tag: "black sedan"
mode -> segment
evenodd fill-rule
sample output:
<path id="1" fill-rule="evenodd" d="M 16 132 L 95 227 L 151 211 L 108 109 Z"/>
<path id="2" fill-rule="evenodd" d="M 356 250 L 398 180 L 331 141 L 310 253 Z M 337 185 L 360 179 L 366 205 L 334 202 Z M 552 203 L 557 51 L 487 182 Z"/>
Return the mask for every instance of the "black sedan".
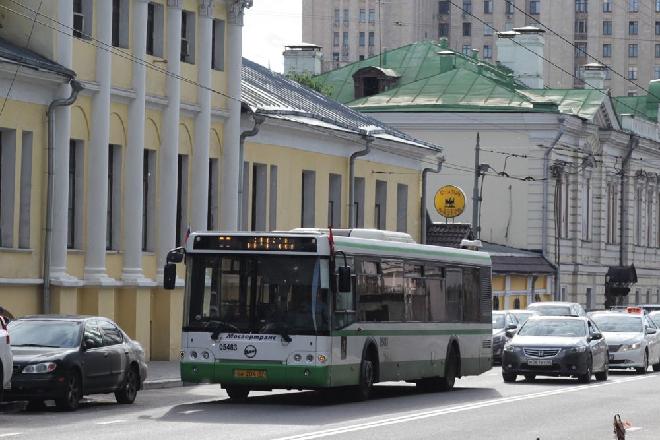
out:
<path id="1" fill-rule="evenodd" d="M 577 377 L 580 382 L 586 383 L 590 381 L 592 374 L 599 380 L 608 380 L 608 347 L 600 331 L 590 319 L 582 317 L 534 316 L 528 319 L 518 332 L 504 348 L 502 362 L 502 374 L 504 382 L 515 382 L 517 375 L 524 375 L 526 380 L 534 380 L 537 375 Z"/>
<path id="2" fill-rule="evenodd" d="M 143 350 L 139 343 L 130 339 L 113 321 L 103 317 L 44 315 L 20 318 L 10 323 L 9 332 L 11 337 L 14 362 L 11 390 L 6 393 L 6 400 L 26 400 L 37 406 L 45 400 L 54 400 L 58 408 L 69 411 L 76 410 L 83 396 L 96 393 L 114 393 L 118 402 L 129 404 L 133 402 L 146 377 L 147 371 Z"/>

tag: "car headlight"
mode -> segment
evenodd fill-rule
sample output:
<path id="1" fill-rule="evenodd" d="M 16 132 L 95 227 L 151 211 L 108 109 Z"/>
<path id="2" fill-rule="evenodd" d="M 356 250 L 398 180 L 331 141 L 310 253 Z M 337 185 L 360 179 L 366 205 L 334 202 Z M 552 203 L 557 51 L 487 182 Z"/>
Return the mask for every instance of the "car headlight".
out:
<path id="1" fill-rule="evenodd" d="M 22 373 L 27 374 L 40 374 L 49 373 L 53 371 L 57 368 L 57 364 L 53 362 L 43 362 L 45 363 L 31 364 L 23 368 Z"/>
<path id="2" fill-rule="evenodd" d="M 570 353 L 583 353 L 587 351 L 587 346 L 581 345 L 580 346 L 572 347 L 566 349 L 567 352 Z"/>
<path id="3" fill-rule="evenodd" d="M 506 344 L 503 349 L 503 350 L 508 352 L 512 352 L 516 351 L 519 347 L 517 347 L 514 345 L 510 344 Z"/>
<path id="4" fill-rule="evenodd" d="M 624 351 L 635 350 L 639 349 L 641 347 L 641 343 L 639 342 L 631 344 L 623 344 L 620 349 L 620 351 Z"/>

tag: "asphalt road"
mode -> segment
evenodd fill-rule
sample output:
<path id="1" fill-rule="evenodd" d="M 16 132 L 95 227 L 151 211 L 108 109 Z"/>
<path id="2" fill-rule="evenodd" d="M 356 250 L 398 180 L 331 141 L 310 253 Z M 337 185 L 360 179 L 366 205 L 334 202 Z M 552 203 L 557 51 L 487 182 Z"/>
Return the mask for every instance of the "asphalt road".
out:
<path id="1" fill-rule="evenodd" d="M 612 373 L 608 381 L 582 385 L 571 379 L 540 379 L 530 384 L 520 380 L 513 384 L 503 384 L 498 367 L 480 376 L 458 380 L 455 391 L 444 393 L 420 393 L 413 385 L 392 383 L 378 385 L 373 399 L 364 403 L 325 402 L 319 393 L 309 392 L 255 393 L 246 404 L 231 403 L 217 384 L 140 392 L 134 405 L 117 405 L 112 396 L 92 396 L 74 413 L 59 413 L 54 408 L 0 414 L 0 438 L 57 440 L 108 439 L 216 439 L 284 440 L 333 439 L 543 439 L 612 439 L 612 415 L 619 413 L 632 424 L 626 439 L 658 439 L 660 435 L 660 372 L 638 377 L 632 373 Z"/>

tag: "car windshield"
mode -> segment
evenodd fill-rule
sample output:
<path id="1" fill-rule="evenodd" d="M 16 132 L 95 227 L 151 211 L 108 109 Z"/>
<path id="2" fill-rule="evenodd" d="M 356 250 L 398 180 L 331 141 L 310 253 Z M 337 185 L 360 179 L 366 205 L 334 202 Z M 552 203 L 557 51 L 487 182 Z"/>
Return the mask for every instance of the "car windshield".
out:
<path id="1" fill-rule="evenodd" d="M 520 325 L 524 324 L 530 316 L 535 315 L 535 313 L 527 312 L 513 312 L 513 314 L 518 320 Z"/>
<path id="2" fill-rule="evenodd" d="M 538 305 L 534 306 L 531 306 L 527 308 L 538 312 L 542 315 L 556 316 L 567 315 L 571 315 L 571 311 L 569 306 L 557 305 Z"/>
<path id="3" fill-rule="evenodd" d="M 77 321 L 37 320 L 19 320 L 9 323 L 9 331 L 11 339 L 11 346 L 16 347 L 25 346 L 63 348 L 74 348 L 80 346 L 80 337 L 81 322 Z"/>
<path id="4" fill-rule="evenodd" d="M 492 316 L 492 328 L 497 329 L 503 329 L 505 326 L 505 315 L 503 314 L 495 314 L 495 312 Z"/>
<path id="5" fill-rule="evenodd" d="M 559 319 L 542 319 L 538 320 L 528 320 L 518 333 L 521 336 L 548 336 L 571 337 L 580 337 L 586 335 L 586 327 L 583 321 L 579 320 Z"/>
<path id="6" fill-rule="evenodd" d="M 602 332 L 633 332 L 638 333 L 642 332 L 642 321 L 641 317 L 633 316 L 627 316 L 622 314 L 620 315 L 593 315 L 592 319 Z"/>
<path id="7" fill-rule="evenodd" d="M 321 330 L 329 331 L 329 320 L 327 276 L 328 262 L 317 257 L 252 254 L 248 255 L 192 255 L 187 263 L 189 271 L 186 286 L 186 307 L 184 327 L 193 330 L 205 329 L 214 332 L 230 332 L 272 334 L 318 334 Z"/>
<path id="8" fill-rule="evenodd" d="M 656 326 L 660 327 L 660 312 L 653 312 L 649 314 L 649 316 L 653 321 L 656 325 Z"/>

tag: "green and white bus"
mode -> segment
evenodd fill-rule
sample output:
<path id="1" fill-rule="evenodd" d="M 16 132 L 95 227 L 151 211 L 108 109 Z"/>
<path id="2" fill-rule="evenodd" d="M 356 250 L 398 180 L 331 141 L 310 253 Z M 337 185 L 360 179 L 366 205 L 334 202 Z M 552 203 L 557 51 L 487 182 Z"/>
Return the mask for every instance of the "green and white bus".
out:
<path id="1" fill-rule="evenodd" d="M 251 390 L 293 389 L 340 389 L 349 391 L 355 400 L 367 400 L 374 382 L 407 381 L 429 390 L 450 390 L 458 377 L 481 374 L 491 368 L 491 262 L 488 254 L 475 251 L 416 244 L 408 234 L 367 229 L 337 230 L 298 229 L 290 232 L 263 233 L 247 232 L 224 233 L 216 232 L 191 233 L 184 247 L 170 251 L 165 269 L 165 288 L 173 288 L 176 277 L 176 263 L 185 260 L 186 272 L 180 376 L 185 383 L 220 383 L 232 399 L 244 400 Z"/>

